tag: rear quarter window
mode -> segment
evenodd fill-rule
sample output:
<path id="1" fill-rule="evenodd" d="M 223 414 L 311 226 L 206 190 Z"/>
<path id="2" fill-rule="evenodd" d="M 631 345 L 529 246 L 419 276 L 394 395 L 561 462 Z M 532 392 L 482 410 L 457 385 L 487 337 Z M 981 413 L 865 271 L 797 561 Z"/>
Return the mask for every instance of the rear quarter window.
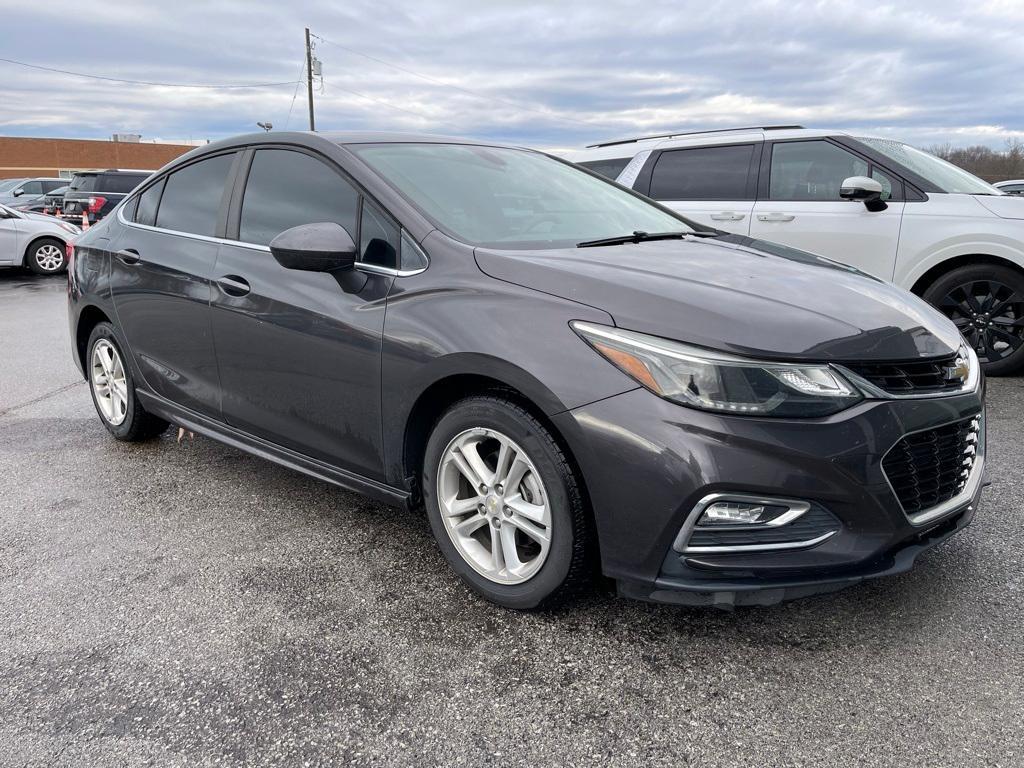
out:
<path id="1" fill-rule="evenodd" d="M 631 158 L 625 157 L 626 158 L 608 159 L 578 162 L 578 165 L 613 180 L 615 180 L 628 164 Z"/>

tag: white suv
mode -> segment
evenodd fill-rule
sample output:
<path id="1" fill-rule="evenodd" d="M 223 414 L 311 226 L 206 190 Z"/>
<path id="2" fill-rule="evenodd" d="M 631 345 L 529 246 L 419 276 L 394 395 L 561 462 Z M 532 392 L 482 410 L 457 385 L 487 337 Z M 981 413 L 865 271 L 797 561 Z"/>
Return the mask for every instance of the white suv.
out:
<path id="1" fill-rule="evenodd" d="M 923 296 L 950 317 L 974 346 L 990 374 L 1004 374 L 1024 367 L 1024 197 L 1008 195 L 956 166 L 898 141 L 792 126 L 773 126 L 646 137 L 596 144 L 567 158 L 650 197 L 704 225 L 813 252 L 853 266 Z"/>

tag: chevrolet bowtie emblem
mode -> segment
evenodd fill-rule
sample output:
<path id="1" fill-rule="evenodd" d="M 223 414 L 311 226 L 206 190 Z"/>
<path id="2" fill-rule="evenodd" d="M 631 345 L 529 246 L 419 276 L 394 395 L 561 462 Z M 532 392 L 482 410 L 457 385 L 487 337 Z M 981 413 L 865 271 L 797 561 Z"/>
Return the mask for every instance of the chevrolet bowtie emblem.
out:
<path id="1" fill-rule="evenodd" d="M 968 362 L 963 357 L 957 357 L 953 366 L 947 367 L 944 370 L 946 380 L 951 382 L 955 381 L 964 382 L 968 378 L 969 372 Z"/>

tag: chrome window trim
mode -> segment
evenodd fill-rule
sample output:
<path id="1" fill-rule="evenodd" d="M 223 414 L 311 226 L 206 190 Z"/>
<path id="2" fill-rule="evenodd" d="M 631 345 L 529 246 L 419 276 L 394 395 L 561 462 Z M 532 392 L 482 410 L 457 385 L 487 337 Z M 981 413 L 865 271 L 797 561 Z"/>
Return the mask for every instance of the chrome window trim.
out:
<path id="1" fill-rule="evenodd" d="M 837 533 L 838 529 L 808 540 L 760 544 L 744 545 L 686 547 L 700 517 L 708 506 L 717 501 L 732 501 L 787 506 L 791 510 L 778 519 L 788 518 L 783 522 L 771 521 L 774 525 L 768 523 L 758 526 L 702 526 L 700 530 L 751 530 L 776 528 L 794 521 L 805 514 L 811 507 L 810 503 L 804 500 L 754 495 L 739 493 L 718 492 L 707 495 L 700 499 L 688 515 L 673 543 L 672 550 L 682 554 L 719 553 L 736 553 L 804 549 L 820 544 Z M 790 514 L 795 510 L 799 510 L 798 514 Z"/>
<path id="2" fill-rule="evenodd" d="M 270 253 L 269 246 L 242 241 L 174 230 L 148 225 L 141 224 L 127 220 L 122 213 L 128 198 L 117 207 L 116 213 L 118 221 L 127 227 L 183 237 L 208 242 L 246 248 Z M 419 274 L 426 270 L 429 266 L 429 256 L 420 249 L 427 261 L 427 266 L 417 270 L 404 270 L 356 262 L 355 268 L 360 271 L 386 276 L 407 277 Z"/>
<path id="3" fill-rule="evenodd" d="M 890 447 L 883 456 L 880 465 L 883 476 L 899 507 L 913 526 L 922 526 L 955 512 L 970 504 L 983 482 L 985 469 L 986 435 L 986 422 L 984 410 L 974 416 L 962 418 L 906 433 Z M 935 506 L 910 515 L 905 512 L 897 494 L 882 465 L 886 457 L 905 436 L 928 431 L 966 420 L 966 418 L 978 418 L 980 422 L 974 462 L 969 476 L 962 491 L 952 498 Z"/>

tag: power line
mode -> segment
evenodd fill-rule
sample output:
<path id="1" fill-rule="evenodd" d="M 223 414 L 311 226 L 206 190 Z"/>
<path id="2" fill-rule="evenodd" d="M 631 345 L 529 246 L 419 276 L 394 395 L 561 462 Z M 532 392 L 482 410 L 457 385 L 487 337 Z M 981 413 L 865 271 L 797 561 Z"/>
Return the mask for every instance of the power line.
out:
<path id="1" fill-rule="evenodd" d="M 295 82 L 295 88 L 289 109 L 287 119 L 286 117 L 285 129 L 287 129 L 289 125 L 291 116 L 299 89 L 302 83 L 301 75 L 306 66 L 305 55 L 300 63 L 300 70 L 299 75 Z"/>
<path id="2" fill-rule="evenodd" d="M 12 64 L 33 69 L 55 73 L 103 81 L 140 85 L 185 88 L 220 89 L 236 89 L 257 88 L 293 85 L 296 81 L 242 84 L 211 84 L 175 83 L 135 80 L 83 73 L 43 66 L 5 58 L 0 58 L 0 62 Z"/>
<path id="3" fill-rule="evenodd" d="M 312 36 L 325 43 L 399 71 L 409 74 L 434 84 L 460 91 L 474 97 L 506 104 L 521 110 L 532 112 L 552 119 L 570 122 L 591 127 L 595 127 L 594 123 L 587 121 L 559 115 L 552 112 L 527 106 L 504 98 L 483 93 L 437 79 L 348 47 L 311 33 Z"/>

